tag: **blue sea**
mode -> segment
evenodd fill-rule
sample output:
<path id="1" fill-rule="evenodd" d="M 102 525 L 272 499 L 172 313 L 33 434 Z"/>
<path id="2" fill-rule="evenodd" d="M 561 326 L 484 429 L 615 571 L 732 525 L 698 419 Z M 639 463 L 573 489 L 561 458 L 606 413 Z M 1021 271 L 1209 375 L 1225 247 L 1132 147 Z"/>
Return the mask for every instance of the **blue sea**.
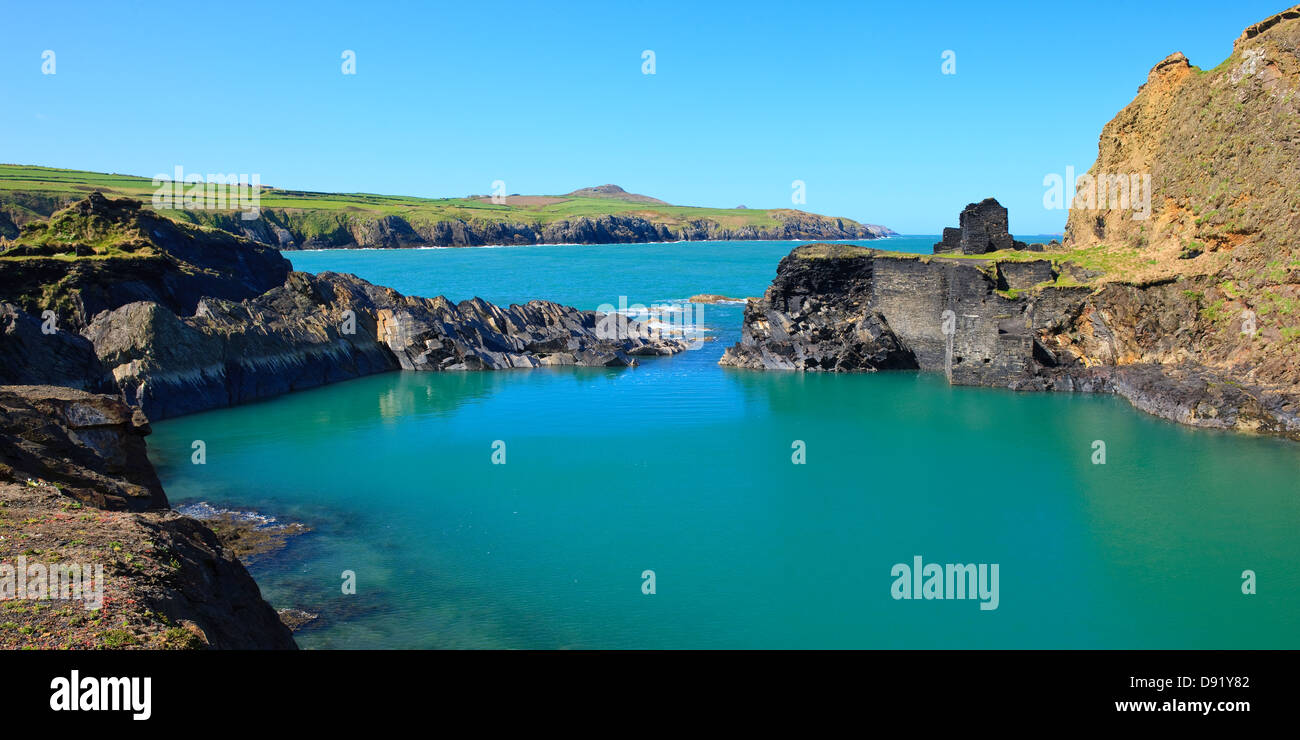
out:
<path id="1" fill-rule="evenodd" d="M 949 387 L 942 376 L 911 372 L 840 375 L 747 371 L 718 367 L 723 349 L 739 339 L 742 305 L 706 305 L 702 312 L 709 339 L 699 349 L 625 369 L 550 369 L 460 373 L 392 373 L 155 424 L 149 448 L 173 504 L 197 503 L 303 522 L 313 530 L 249 566 L 270 603 L 321 615 L 295 637 L 307 648 L 1300 648 L 1300 446 L 1293 442 L 1186 428 L 1143 414 L 1118 398 Z M 408 250 L 340 250 L 286 253 L 298 270 L 349 272 L 409 294 L 512 303 L 540 297 L 593 310 L 602 304 L 680 302 L 697 293 L 760 296 L 792 242 L 695 242 Z M 997 565 L 997 600 L 897 598 L 897 569 L 918 557 L 925 563 Z M 936 236 L 871 241 L 875 247 L 927 253 Z M 207 465 L 191 465 L 191 442 L 206 441 Z M 1093 463 L 1097 440 L 1106 442 L 1106 464 Z"/>

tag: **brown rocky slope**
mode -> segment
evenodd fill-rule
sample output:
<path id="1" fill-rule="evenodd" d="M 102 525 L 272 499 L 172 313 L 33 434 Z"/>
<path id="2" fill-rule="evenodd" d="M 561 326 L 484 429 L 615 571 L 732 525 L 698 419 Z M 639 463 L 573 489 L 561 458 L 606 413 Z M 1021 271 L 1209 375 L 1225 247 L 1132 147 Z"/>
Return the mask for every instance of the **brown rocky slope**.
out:
<path id="1" fill-rule="evenodd" d="M 1170 364 L 1187 357 L 1241 380 L 1283 390 L 1300 385 L 1300 5 L 1247 28 L 1236 41 L 1231 56 L 1212 70 L 1197 70 L 1178 52 L 1156 65 L 1134 101 L 1102 129 L 1097 160 L 1088 174 L 1150 173 L 1152 186 L 1150 219 L 1134 219 L 1132 211 L 1098 200 L 1096 210 L 1073 208 L 1066 226 L 1067 247 L 1132 249 L 1151 265 L 1152 277 L 1182 281 L 1185 342 L 1161 344 L 1158 337 L 1133 336 L 1125 359 Z"/>

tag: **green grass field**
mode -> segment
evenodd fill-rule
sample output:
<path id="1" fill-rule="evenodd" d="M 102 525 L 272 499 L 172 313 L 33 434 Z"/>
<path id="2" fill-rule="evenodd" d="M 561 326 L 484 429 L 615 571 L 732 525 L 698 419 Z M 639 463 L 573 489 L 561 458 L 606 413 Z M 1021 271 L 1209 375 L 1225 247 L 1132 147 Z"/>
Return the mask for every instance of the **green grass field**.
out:
<path id="1" fill-rule="evenodd" d="M 358 193 L 324 193 L 277 189 L 263 184 L 259 207 L 288 212 L 314 212 L 320 215 L 399 216 L 414 224 L 460 219 L 467 221 L 479 220 L 544 225 L 558 221 L 617 214 L 636 215 L 656 223 L 674 226 L 701 219 L 713 221 L 725 228 L 755 227 L 774 228 L 783 222 L 773 214 L 791 212 L 784 209 L 724 209 L 638 203 L 609 197 L 579 197 L 555 196 L 540 204 L 495 204 L 490 201 L 465 198 L 426 198 Z M 142 200 L 148 207 L 155 190 L 151 178 L 34 166 L 0 164 L 0 206 L 24 211 L 23 196 L 73 200 L 97 190 L 114 197 L 128 196 Z M 163 210 L 167 215 L 190 221 L 184 213 Z M 858 223 L 849 219 L 841 219 L 846 225 Z"/>

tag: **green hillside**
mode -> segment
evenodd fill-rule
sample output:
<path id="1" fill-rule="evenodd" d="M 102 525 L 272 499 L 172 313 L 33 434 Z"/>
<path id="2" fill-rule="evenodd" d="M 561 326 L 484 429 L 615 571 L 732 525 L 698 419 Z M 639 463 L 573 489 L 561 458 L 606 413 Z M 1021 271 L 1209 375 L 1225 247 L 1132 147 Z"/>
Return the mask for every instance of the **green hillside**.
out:
<path id="1" fill-rule="evenodd" d="M 438 199 L 358 193 L 325 193 L 279 189 L 262 184 L 260 206 L 272 225 L 285 228 L 303 243 L 318 239 L 344 239 L 332 235 L 347 231 L 358 244 L 365 241 L 364 224 L 395 215 L 420 234 L 444 221 L 479 225 L 508 224 L 541 230 L 549 224 L 610 216 L 634 217 L 674 231 L 703 222 L 718 233 L 748 230 L 775 232 L 788 228 L 789 223 L 861 232 L 889 230 L 870 227 L 849 219 L 828 218 L 792 209 L 724 209 L 691 207 L 656 203 L 652 198 L 630 194 L 610 185 L 618 194 L 535 196 L 509 196 L 504 203 L 494 203 L 488 196 Z M 97 190 L 112 197 L 134 197 L 150 207 L 155 188 L 150 178 L 22 165 L 0 165 L 0 236 L 14 237 L 22 223 L 47 217 L 54 211 Z M 233 209 L 222 212 L 157 209 L 161 213 L 178 220 L 228 228 Z"/>

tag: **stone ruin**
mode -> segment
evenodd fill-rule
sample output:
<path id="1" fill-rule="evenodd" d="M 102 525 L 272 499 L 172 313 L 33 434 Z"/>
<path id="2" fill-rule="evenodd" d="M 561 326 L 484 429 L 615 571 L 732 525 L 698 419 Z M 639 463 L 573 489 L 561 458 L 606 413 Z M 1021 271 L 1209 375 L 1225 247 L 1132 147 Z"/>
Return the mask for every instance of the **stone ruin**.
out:
<path id="1" fill-rule="evenodd" d="M 934 245 L 934 254 L 955 253 L 975 255 L 1002 250 L 1020 250 L 1043 251 L 1043 244 L 1028 245 L 1013 238 L 1008 230 L 1008 212 L 995 198 L 988 198 L 980 202 L 967 205 L 960 215 L 958 228 L 944 228 L 942 240 Z"/>

